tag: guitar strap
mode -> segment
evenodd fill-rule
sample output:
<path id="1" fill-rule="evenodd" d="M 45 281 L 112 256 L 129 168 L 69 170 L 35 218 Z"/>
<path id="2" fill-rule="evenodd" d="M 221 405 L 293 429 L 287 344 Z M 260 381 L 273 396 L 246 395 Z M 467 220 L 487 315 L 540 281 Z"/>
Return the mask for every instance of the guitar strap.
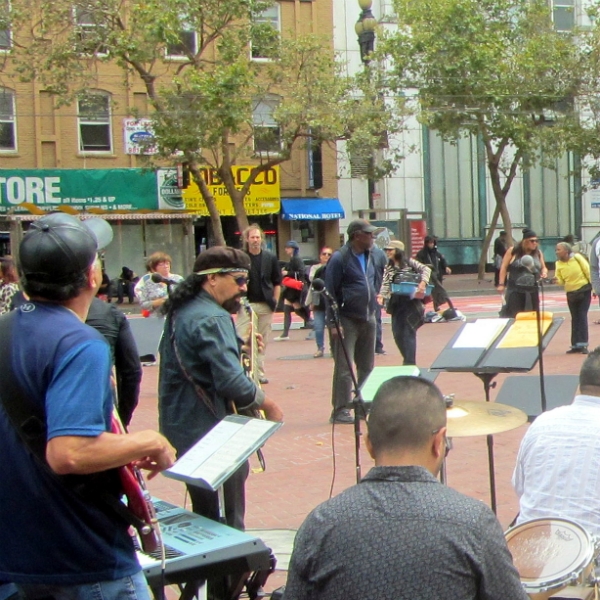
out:
<path id="1" fill-rule="evenodd" d="M 114 495 L 104 489 L 98 489 L 100 481 L 91 486 L 86 484 L 91 481 L 90 476 L 60 476 L 51 469 L 45 458 L 47 441 L 46 436 L 47 430 L 45 413 L 31 401 L 19 385 L 12 367 L 12 334 L 17 311 L 15 310 L 0 317 L 0 378 L 2 384 L 0 391 L 0 403 L 23 443 L 30 451 L 44 471 L 56 481 L 60 481 L 66 490 L 88 503 L 93 502 L 101 509 L 109 508 L 131 526 L 140 527 L 145 524 L 129 511 L 127 507 Z"/>
<path id="2" fill-rule="evenodd" d="M 184 365 L 175 338 L 174 328 L 175 326 L 175 313 L 173 312 L 169 319 L 169 336 L 174 352 L 176 358 L 181 371 L 184 376 L 193 387 L 198 397 L 214 416 L 218 418 L 216 407 L 213 401 L 208 394 L 193 378 Z"/>

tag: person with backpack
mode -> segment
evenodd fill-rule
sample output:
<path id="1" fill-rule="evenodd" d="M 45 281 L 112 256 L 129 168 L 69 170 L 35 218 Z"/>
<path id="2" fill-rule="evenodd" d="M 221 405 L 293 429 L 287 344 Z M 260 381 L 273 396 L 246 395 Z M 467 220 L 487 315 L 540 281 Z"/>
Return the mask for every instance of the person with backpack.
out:
<path id="1" fill-rule="evenodd" d="M 352 380 L 351 367 L 346 360 L 344 345 L 350 360 L 356 364 L 358 387 L 362 385 L 374 367 L 376 331 L 376 297 L 380 289 L 382 278 L 375 266 L 371 250 L 374 242 L 374 234 L 377 228 L 364 219 L 357 219 L 350 222 L 347 230 L 348 242 L 333 254 L 327 266 L 325 278 L 325 287 L 339 308 L 339 317 L 343 338 L 339 337 L 337 330 L 329 321 L 335 362 L 332 387 L 332 403 L 333 407 L 330 422 L 344 424 L 353 422 L 353 418 L 349 410 L 352 400 Z"/>
<path id="2" fill-rule="evenodd" d="M 567 242 L 559 242 L 556 246 L 555 251 L 557 259 L 555 267 L 555 279 L 558 284 L 563 286 L 566 292 L 567 302 L 571 316 L 571 347 L 566 353 L 573 353 L 588 354 L 588 313 L 591 302 L 592 287 L 591 283 L 590 266 L 587 260 L 578 253 L 572 252 L 572 248 Z"/>

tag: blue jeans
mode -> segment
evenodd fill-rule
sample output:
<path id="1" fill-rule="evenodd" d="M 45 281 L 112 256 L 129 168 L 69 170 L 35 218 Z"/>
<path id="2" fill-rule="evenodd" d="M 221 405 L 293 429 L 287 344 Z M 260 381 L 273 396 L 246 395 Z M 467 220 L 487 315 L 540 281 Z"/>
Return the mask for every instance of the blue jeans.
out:
<path id="1" fill-rule="evenodd" d="M 36 584 L 17 584 L 17 587 L 25 600 L 133 600 L 150 600 L 150 593 L 143 572 L 141 571 L 134 575 L 116 580 L 84 584 L 68 585 Z"/>
<path id="2" fill-rule="evenodd" d="M 324 344 L 325 320 L 325 311 L 317 310 L 313 310 L 313 318 L 315 337 L 316 343 L 318 350 L 325 351 Z"/>

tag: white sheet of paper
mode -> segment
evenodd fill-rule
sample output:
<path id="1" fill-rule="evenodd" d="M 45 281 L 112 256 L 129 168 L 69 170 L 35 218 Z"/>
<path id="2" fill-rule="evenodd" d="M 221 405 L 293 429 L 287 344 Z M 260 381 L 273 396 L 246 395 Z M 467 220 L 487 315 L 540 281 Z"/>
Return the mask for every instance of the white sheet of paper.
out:
<path id="1" fill-rule="evenodd" d="M 478 319 L 474 322 L 465 324 L 461 333 L 457 340 L 453 344 L 452 348 L 489 348 L 509 321 L 507 318 L 493 318 L 491 319 Z"/>

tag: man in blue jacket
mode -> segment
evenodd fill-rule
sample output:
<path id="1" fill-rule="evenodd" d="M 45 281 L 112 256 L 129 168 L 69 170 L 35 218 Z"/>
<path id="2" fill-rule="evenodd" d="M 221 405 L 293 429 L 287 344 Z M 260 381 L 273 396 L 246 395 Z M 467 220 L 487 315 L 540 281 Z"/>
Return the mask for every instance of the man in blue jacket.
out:
<path id="1" fill-rule="evenodd" d="M 339 314 L 344 343 L 349 357 L 356 365 L 359 388 L 372 371 L 374 364 L 376 329 L 376 297 L 381 284 L 381 275 L 375 267 L 371 250 L 373 245 L 376 228 L 364 219 L 356 219 L 350 223 L 347 230 L 348 242 L 333 254 L 327 266 L 325 283 L 328 291 L 334 298 L 339 308 Z M 352 400 L 352 378 L 350 368 L 346 360 L 342 344 L 335 329 L 331 327 L 335 366 L 333 375 L 332 396 L 333 409 L 330 422 L 335 423 L 352 423 L 353 419 L 349 410 Z"/>

